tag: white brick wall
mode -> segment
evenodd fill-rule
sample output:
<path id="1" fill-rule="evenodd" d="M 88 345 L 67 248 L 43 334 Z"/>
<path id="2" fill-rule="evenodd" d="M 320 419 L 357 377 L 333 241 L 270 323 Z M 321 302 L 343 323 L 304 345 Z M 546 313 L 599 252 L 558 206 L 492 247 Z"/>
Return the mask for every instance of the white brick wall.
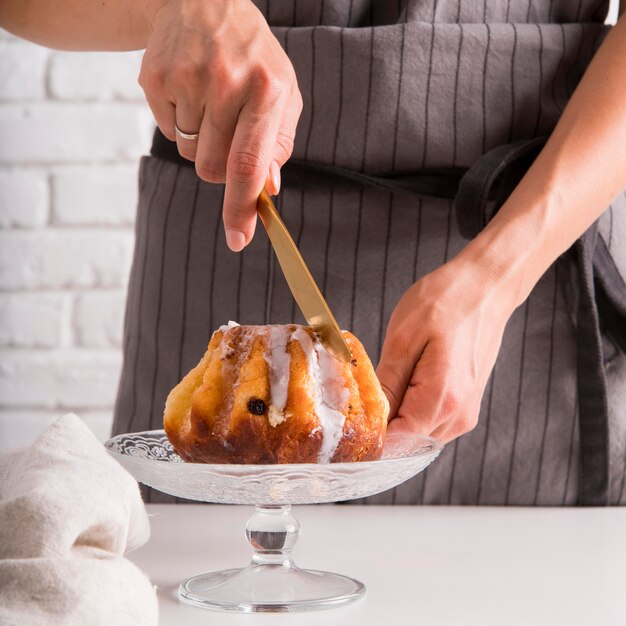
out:
<path id="1" fill-rule="evenodd" d="M 48 223 L 49 207 L 49 194 L 48 173 L 43 169 L 31 168 L 27 169 L 4 167 L 0 170 L 0 229 L 44 227 Z"/>
<path id="2" fill-rule="evenodd" d="M 142 53 L 76 53 L 51 51 L 17 39 L 0 29 L 0 450 L 27 444 L 57 415 L 70 410 L 78 413 L 102 440 L 108 436 L 121 362 L 121 347 L 127 277 L 132 253 L 137 183 L 137 159 L 149 149 L 154 122 L 136 81 Z"/>
<path id="3" fill-rule="evenodd" d="M 51 181 L 52 205 L 51 223 L 55 225 L 70 226 L 132 226 L 134 222 L 137 198 L 137 172 L 136 164 L 103 166 L 97 168 L 80 166 L 75 167 L 69 166 L 53 170 Z"/>
<path id="4" fill-rule="evenodd" d="M 46 49 L 41 47 L 36 47 L 16 39 L 5 40 L 0 43 L 0 75 L 3 79 L 0 83 L 0 100 L 19 101 L 24 100 L 39 101 L 45 98 L 46 88 L 45 76 L 46 68 L 50 52 Z"/>

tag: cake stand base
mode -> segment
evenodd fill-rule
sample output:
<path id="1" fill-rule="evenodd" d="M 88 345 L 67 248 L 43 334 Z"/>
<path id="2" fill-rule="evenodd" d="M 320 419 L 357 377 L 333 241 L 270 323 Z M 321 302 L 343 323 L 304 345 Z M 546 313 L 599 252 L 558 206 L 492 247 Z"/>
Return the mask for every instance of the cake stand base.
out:
<path id="1" fill-rule="evenodd" d="M 297 568 L 291 557 L 291 551 L 298 537 L 300 525 L 292 514 L 290 505 L 278 506 L 257 506 L 255 512 L 246 525 L 246 535 L 254 550 L 252 562 L 248 567 L 210 572 L 193 577 L 183 582 L 178 589 L 182 601 L 204 608 L 248 613 L 253 612 L 290 612 L 316 610 L 341 606 L 359 599 L 365 592 L 365 586 L 359 581 L 333 573 Z"/>
<path id="2" fill-rule="evenodd" d="M 206 608 L 247 613 L 254 612 L 295 612 L 333 608 L 347 604 L 363 596 L 365 591 L 364 585 L 358 581 L 344 576 L 326 572 L 300 569 L 294 566 L 268 565 L 251 565 L 245 568 L 216 571 L 196 576 L 182 583 L 179 588 L 179 596 L 187 603 Z"/>

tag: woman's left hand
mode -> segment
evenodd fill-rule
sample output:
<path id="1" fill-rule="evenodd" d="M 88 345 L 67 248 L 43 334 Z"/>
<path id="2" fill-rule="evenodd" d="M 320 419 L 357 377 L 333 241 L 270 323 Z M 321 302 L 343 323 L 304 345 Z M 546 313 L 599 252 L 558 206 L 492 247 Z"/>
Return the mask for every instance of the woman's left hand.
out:
<path id="1" fill-rule="evenodd" d="M 390 320 L 377 373 L 391 406 L 388 432 L 409 432 L 432 436 L 446 443 L 473 429 L 477 423 L 482 395 L 498 354 L 505 325 L 514 308 L 512 296 L 493 272 L 479 262 L 469 261 L 461 255 L 417 281 L 401 298 Z"/>

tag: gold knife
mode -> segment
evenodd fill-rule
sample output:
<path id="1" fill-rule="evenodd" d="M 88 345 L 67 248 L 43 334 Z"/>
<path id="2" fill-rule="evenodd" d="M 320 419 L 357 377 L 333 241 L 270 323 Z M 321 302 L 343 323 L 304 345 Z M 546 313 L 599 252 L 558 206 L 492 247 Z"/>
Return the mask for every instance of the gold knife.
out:
<path id="1" fill-rule="evenodd" d="M 322 344 L 330 354 L 339 360 L 346 363 L 351 360 L 351 353 L 338 325 L 318 287 L 266 190 L 262 189 L 257 204 L 257 209 L 292 294 L 308 324 L 313 328 L 318 335 Z"/>

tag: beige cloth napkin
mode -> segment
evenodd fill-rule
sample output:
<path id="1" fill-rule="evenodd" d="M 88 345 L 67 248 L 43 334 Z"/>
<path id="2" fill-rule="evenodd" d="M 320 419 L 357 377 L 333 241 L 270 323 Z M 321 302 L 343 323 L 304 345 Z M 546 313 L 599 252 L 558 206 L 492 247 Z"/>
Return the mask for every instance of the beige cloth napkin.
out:
<path id="1" fill-rule="evenodd" d="M 149 537 L 149 523 L 137 484 L 130 474 L 109 456 L 88 428 L 76 415 L 68 414 L 58 419 L 29 447 L 0 458 L 0 623 L 4 626 L 75 625 L 140 626 L 157 624 L 157 595 L 147 577 L 122 555 L 146 542 Z"/>

